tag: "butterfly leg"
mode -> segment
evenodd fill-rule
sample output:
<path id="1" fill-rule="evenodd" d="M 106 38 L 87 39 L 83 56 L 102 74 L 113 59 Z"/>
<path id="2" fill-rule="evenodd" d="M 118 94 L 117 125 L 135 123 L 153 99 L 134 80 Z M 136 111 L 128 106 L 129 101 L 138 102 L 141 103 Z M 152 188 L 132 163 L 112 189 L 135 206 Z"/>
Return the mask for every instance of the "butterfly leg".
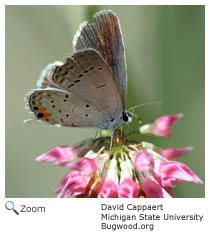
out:
<path id="1" fill-rule="evenodd" d="M 99 129 L 98 127 L 95 135 L 94 140 L 96 139 L 99 133 Z"/>
<path id="2" fill-rule="evenodd" d="M 115 130 L 114 128 L 112 131 L 112 133 L 110 145 L 110 151 L 112 149 L 113 141 Z"/>
<path id="3" fill-rule="evenodd" d="M 94 138 L 94 139 L 102 137 L 101 129 L 99 128 L 98 127 Z"/>
<path id="4" fill-rule="evenodd" d="M 124 133 L 127 137 L 129 130 L 129 124 L 124 124 L 126 125 L 121 126 L 121 136 L 122 138 Z"/>

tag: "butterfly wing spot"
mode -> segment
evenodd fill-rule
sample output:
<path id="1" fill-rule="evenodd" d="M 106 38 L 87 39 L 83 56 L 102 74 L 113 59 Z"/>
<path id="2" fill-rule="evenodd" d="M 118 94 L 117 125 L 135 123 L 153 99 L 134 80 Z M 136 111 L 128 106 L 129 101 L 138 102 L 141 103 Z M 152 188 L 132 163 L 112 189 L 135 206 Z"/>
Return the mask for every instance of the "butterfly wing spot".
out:
<path id="1" fill-rule="evenodd" d="M 65 68 L 63 64 L 62 66 L 58 66 L 55 72 L 58 73 L 54 76 L 57 77 L 58 75 L 58 77 L 67 75 L 68 74 L 68 70 L 67 72 L 66 67 Z M 72 68 L 73 70 L 73 65 Z M 69 68 L 70 70 L 70 67 Z"/>
<path id="2" fill-rule="evenodd" d="M 106 87 L 106 85 L 104 84 L 97 86 L 96 89 L 103 88 L 101 87 Z"/>
<path id="3" fill-rule="evenodd" d="M 36 114 L 37 118 L 42 118 L 43 120 L 48 118 L 52 115 L 44 110 L 46 110 L 46 108 L 42 107 L 40 103 L 38 103 L 38 106 L 34 106 L 33 109 L 35 112 L 35 116 Z"/>
<path id="4" fill-rule="evenodd" d="M 94 70 L 94 67 L 90 67 L 88 70 L 84 70 L 83 73 L 85 74 L 89 72 L 90 71 Z M 83 74 L 79 74 L 78 77 L 83 77 Z"/>
<path id="5" fill-rule="evenodd" d="M 43 107 L 39 107 L 39 111 L 42 112 L 43 112 L 47 109 Z"/>
<path id="6" fill-rule="evenodd" d="M 41 118 L 45 115 L 42 113 L 38 113 L 37 116 L 39 118 Z"/>
<path id="7" fill-rule="evenodd" d="M 85 70 L 84 69 L 83 74 L 79 74 L 78 77 L 81 77 L 79 78 L 83 77 L 83 75 L 88 73 L 90 71 L 94 69 L 94 67 L 90 67 L 89 70 Z"/>
<path id="8" fill-rule="evenodd" d="M 58 80 L 59 76 L 60 77 L 57 73 L 55 76 L 55 80 Z"/>
<path id="9" fill-rule="evenodd" d="M 73 106 L 72 111 L 72 113 L 74 113 L 76 108 L 77 107 Z"/>
<path id="10" fill-rule="evenodd" d="M 63 73 L 63 77 L 64 76 L 68 75 L 68 71 L 66 71 Z"/>
<path id="11" fill-rule="evenodd" d="M 74 57 L 69 57 L 66 59 L 66 63 L 62 66 L 65 67 L 67 69 L 73 70 L 74 68 L 75 62 L 73 58 Z"/>
<path id="12" fill-rule="evenodd" d="M 88 108 L 91 106 L 88 104 L 86 104 L 85 107 Z"/>
<path id="13" fill-rule="evenodd" d="M 70 88 L 74 86 L 74 84 L 71 84 L 66 87 L 69 88 Z"/>
<path id="14" fill-rule="evenodd" d="M 101 67 L 99 67 L 98 70 L 100 70 L 100 71 L 104 69 Z"/>
<path id="15" fill-rule="evenodd" d="M 47 112 L 39 112 L 36 114 L 37 118 L 43 118 L 41 119 L 45 120 L 51 116 L 51 114 Z"/>
<path id="16" fill-rule="evenodd" d="M 60 81 L 61 85 L 65 80 L 66 79 L 61 79 Z"/>
<path id="17" fill-rule="evenodd" d="M 56 71 L 60 73 L 60 72 L 64 71 L 63 70 L 61 66 L 57 66 Z"/>
<path id="18" fill-rule="evenodd" d="M 88 117 L 88 114 L 85 114 L 85 117 Z"/>
<path id="19" fill-rule="evenodd" d="M 75 80 L 74 83 L 76 83 L 80 82 L 80 80 Z"/>

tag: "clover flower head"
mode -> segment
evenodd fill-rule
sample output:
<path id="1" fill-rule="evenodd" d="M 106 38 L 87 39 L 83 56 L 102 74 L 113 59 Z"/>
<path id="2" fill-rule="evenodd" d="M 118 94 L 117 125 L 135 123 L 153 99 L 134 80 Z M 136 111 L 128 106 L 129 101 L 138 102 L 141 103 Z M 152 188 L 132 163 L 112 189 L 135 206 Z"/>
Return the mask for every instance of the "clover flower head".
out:
<path id="1" fill-rule="evenodd" d="M 113 145 L 110 150 L 110 137 L 99 137 L 94 140 L 90 139 L 85 140 L 74 146 L 59 146 L 40 156 L 35 160 L 39 161 L 54 161 L 54 165 L 65 166 L 71 170 L 63 178 L 55 191 L 60 198 L 71 196 L 77 197 L 100 198 L 170 198 L 174 197 L 173 188 L 176 184 L 186 181 L 202 184 L 202 182 L 188 166 L 180 162 L 171 160 L 177 158 L 191 151 L 192 147 L 182 148 L 160 148 L 149 142 L 138 142 L 129 140 L 121 130 L 117 129 L 114 133 L 113 140 Z M 180 119 L 183 115 L 180 114 L 176 115 L 163 116 L 159 118 L 153 123 L 142 125 L 139 129 L 141 134 L 170 137 L 170 129 L 171 125 Z"/>

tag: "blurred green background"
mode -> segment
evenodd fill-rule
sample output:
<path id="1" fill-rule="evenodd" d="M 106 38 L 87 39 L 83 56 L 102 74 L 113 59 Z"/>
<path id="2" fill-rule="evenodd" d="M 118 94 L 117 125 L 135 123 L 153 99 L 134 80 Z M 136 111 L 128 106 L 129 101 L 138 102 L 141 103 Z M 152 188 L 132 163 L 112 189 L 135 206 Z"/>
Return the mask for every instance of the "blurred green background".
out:
<path id="1" fill-rule="evenodd" d="M 67 168 L 55 166 L 50 163 L 38 163 L 34 161 L 36 157 L 56 146 L 67 145 L 72 145 L 86 138 L 94 137 L 96 129 L 55 127 L 36 121 L 24 125 L 23 120 L 30 118 L 28 110 L 24 109 L 24 97 L 27 92 L 36 87 L 36 83 L 42 69 L 48 64 L 57 60 L 63 61 L 65 56 L 72 53 L 72 39 L 80 24 L 86 20 L 92 23 L 92 15 L 96 12 L 103 9 L 111 9 L 117 14 L 120 20 L 125 45 L 128 68 L 128 89 L 127 108 L 139 104 L 158 100 L 164 103 L 138 109 L 137 114 L 147 123 L 152 122 L 161 115 L 183 113 L 185 117 L 172 127 L 172 135 L 170 139 L 152 137 L 142 138 L 164 148 L 171 147 L 181 147 L 193 146 L 194 150 L 178 160 L 185 163 L 204 181 L 205 171 L 204 161 L 205 157 L 204 150 L 204 106 L 205 102 L 204 95 L 204 55 L 205 49 L 204 45 L 205 11 L 204 6 L 6 6 L 6 193 L 6 197 L 57 197 L 53 192 L 63 176 L 68 172 Z M 175 193 L 177 197 L 205 197 L 205 186 L 186 182 L 176 186 Z M 132 122 L 131 129 L 135 128 L 136 124 Z M 140 135 L 136 137 L 141 141 Z"/>

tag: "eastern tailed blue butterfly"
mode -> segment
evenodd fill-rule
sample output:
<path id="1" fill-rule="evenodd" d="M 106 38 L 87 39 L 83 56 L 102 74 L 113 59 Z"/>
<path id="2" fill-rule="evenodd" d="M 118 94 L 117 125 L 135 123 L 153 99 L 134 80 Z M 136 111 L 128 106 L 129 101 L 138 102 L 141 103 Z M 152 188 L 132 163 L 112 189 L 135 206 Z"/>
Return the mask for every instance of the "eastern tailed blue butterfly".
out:
<path id="1" fill-rule="evenodd" d="M 90 24 L 84 22 L 75 36 L 73 43 L 74 54 L 66 59 L 65 63 L 56 62 L 50 65 L 43 71 L 42 78 L 38 83 L 39 88 L 34 90 L 29 94 L 28 101 L 30 108 L 37 118 L 52 124 L 59 124 L 63 126 L 82 127 L 96 127 L 102 129 L 108 129 L 113 131 L 118 127 L 122 125 L 126 122 L 130 122 L 132 118 L 130 114 L 125 109 L 127 82 L 125 53 L 121 30 L 117 16 L 111 10 L 104 10 L 97 13 L 94 17 L 94 23 Z"/>

